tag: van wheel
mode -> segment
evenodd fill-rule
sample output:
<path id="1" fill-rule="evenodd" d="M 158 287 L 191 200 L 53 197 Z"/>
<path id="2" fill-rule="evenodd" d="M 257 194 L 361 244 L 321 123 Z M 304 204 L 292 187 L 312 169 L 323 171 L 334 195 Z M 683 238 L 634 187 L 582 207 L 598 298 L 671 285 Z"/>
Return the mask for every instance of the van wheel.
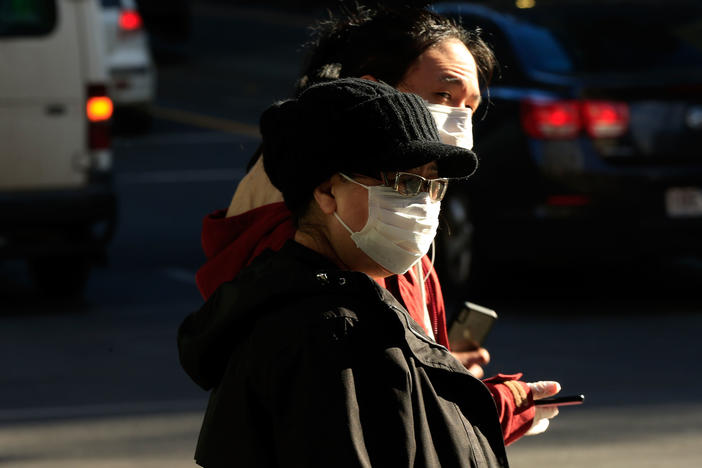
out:
<path id="1" fill-rule="evenodd" d="M 92 264 L 89 258 L 82 256 L 58 256 L 34 259 L 29 262 L 30 269 L 34 282 L 41 293 L 53 299 L 76 300 L 82 298 Z"/>

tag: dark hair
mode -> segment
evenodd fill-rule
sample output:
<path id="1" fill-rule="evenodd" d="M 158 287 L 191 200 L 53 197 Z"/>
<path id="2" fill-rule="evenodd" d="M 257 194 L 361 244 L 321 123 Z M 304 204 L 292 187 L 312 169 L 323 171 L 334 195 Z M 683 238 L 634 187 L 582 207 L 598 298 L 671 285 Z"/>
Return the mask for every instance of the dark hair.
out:
<path id="1" fill-rule="evenodd" d="M 396 8 L 382 7 L 375 9 L 357 5 L 342 11 L 342 17 L 336 18 L 331 15 L 329 19 L 319 22 L 313 29 L 312 39 L 304 45 L 310 51 L 297 84 L 298 94 L 312 84 L 344 77 L 358 77 L 368 74 L 395 87 L 399 84 L 410 67 L 423 52 L 447 39 L 457 39 L 464 43 L 476 61 L 481 86 L 487 85 L 491 78 L 496 62 L 493 52 L 481 37 L 479 28 L 469 31 L 454 21 L 423 8 L 403 7 Z"/>

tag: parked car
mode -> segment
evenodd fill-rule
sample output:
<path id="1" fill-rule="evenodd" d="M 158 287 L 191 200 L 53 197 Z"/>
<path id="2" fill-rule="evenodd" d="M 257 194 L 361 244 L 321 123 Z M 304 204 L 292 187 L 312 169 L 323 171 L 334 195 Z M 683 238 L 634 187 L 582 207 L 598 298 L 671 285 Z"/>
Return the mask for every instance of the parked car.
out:
<path id="1" fill-rule="evenodd" d="M 0 162 L 0 260 L 12 258 L 27 260 L 40 287 L 57 296 L 75 296 L 81 292 L 92 264 L 103 259 L 116 222 L 116 202 L 111 180 L 111 158 L 109 125 L 113 105 L 107 94 L 107 78 L 102 29 L 97 4 L 94 0 L 47 0 L 28 2 L 0 0 Z"/>
<path id="2" fill-rule="evenodd" d="M 100 0 L 105 34 L 105 40 L 109 77 L 108 90 L 115 104 L 116 110 L 116 117 L 119 123 L 140 130 L 148 128 L 150 121 L 148 107 L 155 99 L 156 79 L 156 71 L 149 46 L 149 41 L 142 16 L 134 0 Z"/>
<path id="3" fill-rule="evenodd" d="M 453 233 L 443 230 L 436 264 L 444 283 L 464 297 L 488 282 L 498 283 L 500 270 L 516 263 L 561 265 L 573 261 L 629 260 L 662 255 L 696 255 L 702 253 L 702 30 L 702 7 L 697 3 L 655 4 L 536 2 L 533 8 L 492 8 L 466 3 L 444 3 L 433 5 L 436 11 L 456 19 L 469 28 L 480 27 L 502 67 L 485 96 L 486 106 L 474 119 L 475 150 L 481 160 L 478 172 L 468 183 L 451 187 L 443 205 Z"/>

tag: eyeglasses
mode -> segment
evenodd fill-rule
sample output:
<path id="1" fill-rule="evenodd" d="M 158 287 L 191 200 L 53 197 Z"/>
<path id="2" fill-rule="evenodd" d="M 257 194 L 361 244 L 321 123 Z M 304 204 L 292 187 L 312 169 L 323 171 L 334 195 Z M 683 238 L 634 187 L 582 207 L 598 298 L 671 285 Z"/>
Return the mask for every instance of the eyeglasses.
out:
<path id="1" fill-rule="evenodd" d="M 441 201 L 445 195 L 448 185 L 448 178 L 427 179 L 416 174 L 403 172 L 395 172 L 393 178 L 389 178 L 387 173 L 382 174 L 385 185 L 392 188 L 403 196 L 415 196 L 422 192 L 427 192 L 432 201 Z"/>

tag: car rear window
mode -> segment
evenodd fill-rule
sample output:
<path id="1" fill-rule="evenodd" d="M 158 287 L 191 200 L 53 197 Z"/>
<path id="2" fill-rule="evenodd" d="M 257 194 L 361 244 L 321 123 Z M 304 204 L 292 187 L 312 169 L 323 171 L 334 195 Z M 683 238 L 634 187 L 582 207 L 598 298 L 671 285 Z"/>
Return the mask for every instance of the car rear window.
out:
<path id="1" fill-rule="evenodd" d="M 662 69 L 683 71 L 702 68 L 702 8 L 692 6 L 671 8 L 640 5 L 636 8 L 612 7 L 580 8 L 572 6 L 561 8 L 535 8 L 515 14 L 519 25 L 508 32 L 527 67 L 550 72 L 632 72 Z"/>
<path id="2" fill-rule="evenodd" d="M 103 7 L 120 7 L 121 5 L 120 0 L 101 0 L 101 3 Z"/>
<path id="3" fill-rule="evenodd" d="M 45 35 L 51 32 L 56 24 L 56 0 L 0 0 L 0 37 L 27 36 L 36 36 Z"/>

